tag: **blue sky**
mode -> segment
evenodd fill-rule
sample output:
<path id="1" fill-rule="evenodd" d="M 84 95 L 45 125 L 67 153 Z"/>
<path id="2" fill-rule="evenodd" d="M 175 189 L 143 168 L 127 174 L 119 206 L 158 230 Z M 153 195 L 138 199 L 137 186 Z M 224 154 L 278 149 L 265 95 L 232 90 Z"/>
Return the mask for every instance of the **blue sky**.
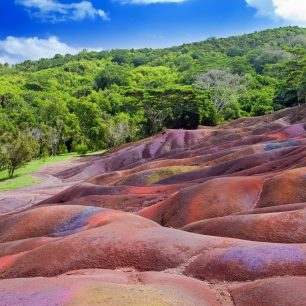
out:
<path id="1" fill-rule="evenodd" d="M 182 43 L 202 40 L 212 36 L 221 37 L 252 32 L 258 30 L 288 25 L 306 25 L 306 0 L 0 0 L 0 10 L 2 14 L 0 21 L 0 62 L 8 62 L 12 64 L 27 59 L 37 59 L 43 57 L 50 57 L 57 53 L 75 53 L 84 48 L 95 49 L 161 47 L 177 45 Z"/>

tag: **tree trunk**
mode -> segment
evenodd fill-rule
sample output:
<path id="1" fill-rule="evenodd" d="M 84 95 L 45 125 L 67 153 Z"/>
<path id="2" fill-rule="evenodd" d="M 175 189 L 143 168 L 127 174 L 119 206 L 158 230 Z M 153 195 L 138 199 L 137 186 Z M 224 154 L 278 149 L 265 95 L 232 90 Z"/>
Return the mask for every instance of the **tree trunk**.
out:
<path id="1" fill-rule="evenodd" d="M 9 177 L 11 180 L 13 178 L 15 170 L 15 167 L 12 167 L 8 169 Z"/>

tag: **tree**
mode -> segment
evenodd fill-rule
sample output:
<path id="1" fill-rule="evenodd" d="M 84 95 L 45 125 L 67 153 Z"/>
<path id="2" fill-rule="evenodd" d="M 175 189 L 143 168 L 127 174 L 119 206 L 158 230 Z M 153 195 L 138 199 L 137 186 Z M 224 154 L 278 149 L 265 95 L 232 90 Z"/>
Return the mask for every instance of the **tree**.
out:
<path id="1" fill-rule="evenodd" d="M 211 92 L 211 98 L 218 112 L 222 111 L 224 107 L 232 103 L 235 95 L 241 92 L 246 88 L 247 84 L 245 76 L 241 76 L 237 74 L 233 74 L 227 69 L 222 70 L 218 69 L 212 69 L 206 73 L 198 75 L 196 79 L 196 85 L 200 88 Z"/>
<path id="2" fill-rule="evenodd" d="M 179 129 L 196 129 L 200 122 L 201 112 L 200 110 L 204 101 L 203 97 L 200 97 L 198 92 L 194 87 L 190 86 L 171 85 L 169 86 L 156 89 L 147 90 L 143 100 L 144 115 L 147 120 L 146 126 L 150 134 L 158 132 L 164 128 Z"/>
<path id="3" fill-rule="evenodd" d="M 112 61 L 120 65 L 129 63 L 130 61 L 130 54 L 129 50 L 123 49 L 115 49 L 110 51 L 110 55 L 112 56 Z"/>
<path id="4" fill-rule="evenodd" d="M 19 135 L 16 139 L 11 142 L 6 144 L 6 150 L 7 168 L 10 179 L 13 177 L 16 170 L 26 165 L 38 151 L 38 145 L 35 141 L 33 137 L 28 134 L 24 133 Z"/>
<path id="5" fill-rule="evenodd" d="M 250 81 L 250 87 L 240 95 L 237 100 L 243 115 L 249 115 L 253 116 L 264 115 L 273 112 L 274 108 L 274 102 L 276 90 L 272 83 L 269 84 L 269 79 L 255 78 Z M 264 86 L 259 82 L 264 82 L 267 81 L 268 83 Z"/>
<path id="6" fill-rule="evenodd" d="M 150 61 L 150 58 L 144 54 L 138 53 L 140 54 L 135 54 L 132 58 L 131 60 L 132 64 L 136 67 L 140 66 L 145 65 Z"/>
<path id="7" fill-rule="evenodd" d="M 168 84 L 175 84 L 178 78 L 177 74 L 173 72 L 170 68 L 162 66 L 153 67 L 145 66 L 140 66 L 142 67 L 135 68 L 132 77 L 132 79 L 136 84 L 139 87 L 147 89 L 152 88 L 159 88 Z"/>
<path id="8" fill-rule="evenodd" d="M 254 68 L 252 67 L 246 57 L 243 57 L 238 56 L 231 58 L 229 65 L 230 65 L 230 69 L 232 73 L 241 75 L 250 74 L 254 74 L 255 72 Z"/>
<path id="9" fill-rule="evenodd" d="M 15 138 L 16 138 L 17 132 L 17 128 L 13 125 L 11 121 L 6 114 L 0 113 L 0 172 L 6 170 L 7 170 L 8 164 L 8 159 L 9 157 L 7 144 L 12 143 Z"/>
<path id="10" fill-rule="evenodd" d="M 169 115 L 169 108 L 164 105 L 160 107 L 161 106 L 158 102 L 153 100 L 154 99 L 151 99 L 147 100 L 144 106 L 144 114 L 147 119 L 148 124 L 147 125 L 148 130 L 150 134 L 154 134 L 160 131 L 164 127 L 164 123 L 166 119 Z"/>
<path id="11" fill-rule="evenodd" d="M 179 71 L 182 72 L 188 70 L 192 67 L 193 63 L 193 58 L 189 55 L 182 55 L 178 57 L 174 60 L 175 64 L 178 68 Z"/>
<path id="12" fill-rule="evenodd" d="M 288 60 L 292 58 L 292 55 L 284 50 L 283 49 L 274 47 L 270 45 L 265 45 L 265 46 L 254 50 L 250 52 L 249 51 L 248 57 L 250 62 L 255 69 L 257 73 L 262 73 L 263 69 L 266 64 L 275 64 L 282 61 Z"/>
<path id="13" fill-rule="evenodd" d="M 115 84 L 119 86 L 127 86 L 129 83 L 129 75 L 128 71 L 125 67 L 115 64 L 109 64 L 100 72 L 96 78 L 96 88 L 99 89 L 104 89 L 111 86 Z"/>
<path id="14" fill-rule="evenodd" d="M 116 146 L 135 140 L 135 139 L 137 132 L 137 128 L 128 114 L 124 113 L 119 113 L 108 121 L 109 123 L 107 127 L 107 141 L 110 146 Z"/>
<path id="15" fill-rule="evenodd" d="M 297 105 L 306 102 L 306 82 L 305 78 L 306 52 L 305 44 L 306 29 L 295 27 L 282 28 L 222 39 L 213 38 L 202 42 L 162 49 L 118 50 L 97 52 L 85 50 L 76 55 L 57 55 L 51 59 L 43 59 L 36 61 L 28 61 L 12 66 L 0 64 L 0 163 L 7 167 L 7 149 L 6 144 L 13 143 L 21 131 L 28 130 L 40 146 L 39 156 L 46 156 L 75 149 L 78 144 L 85 144 L 91 150 L 109 147 L 149 136 L 165 128 L 192 129 L 200 125 L 215 125 L 226 120 L 231 120 L 241 116 L 262 115 L 289 106 Z M 200 82 L 200 89 L 193 86 L 197 75 L 202 74 L 211 75 L 210 81 Z M 249 81 L 246 89 L 244 79 Z"/>
<path id="16" fill-rule="evenodd" d="M 279 87 L 276 99 L 276 102 L 287 107 L 298 105 L 300 102 L 302 94 L 301 88 L 302 80 L 302 76 L 303 76 L 301 71 L 295 71 L 291 73 L 290 73 L 284 82 L 281 83 Z"/>
<path id="17" fill-rule="evenodd" d="M 299 103 L 306 103 L 306 67 L 305 67 L 303 72 L 303 76 L 302 74 L 300 85 L 298 89 L 298 97 Z"/>
<path id="18" fill-rule="evenodd" d="M 205 103 L 205 107 L 201 107 L 200 110 L 200 124 L 206 126 L 216 126 L 218 123 L 220 115 L 218 113 L 214 104 L 210 102 L 211 103 Z"/>
<path id="19" fill-rule="evenodd" d="M 86 101 L 76 103 L 74 111 L 79 120 L 80 128 L 81 133 L 85 136 L 88 143 L 90 149 L 100 148 L 103 146 L 105 139 L 105 127 L 99 112 L 99 109 L 97 105 Z"/>

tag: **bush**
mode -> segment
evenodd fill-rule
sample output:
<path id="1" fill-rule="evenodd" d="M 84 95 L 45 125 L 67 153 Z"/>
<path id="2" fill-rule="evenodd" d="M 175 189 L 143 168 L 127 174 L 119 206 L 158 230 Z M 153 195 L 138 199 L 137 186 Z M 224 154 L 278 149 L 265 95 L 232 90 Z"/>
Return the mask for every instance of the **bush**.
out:
<path id="1" fill-rule="evenodd" d="M 252 114 L 255 116 L 259 116 L 269 114 L 273 112 L 273 107 L 268 105 L 262 105 L 258 104 L 260 105 L 254 105 L 252 108 Z"/>
<path id="2" fill-rule="evenodd" d="M 229 120 L 233 120 L 237 119 L 241 116 L 240 111 L 239 105 L 237 103 L 233 103 L 233 104 L 227 106 L 223 109 L 222 113 L 224 120 L 229 121 Z"/>
<path id="3" fill-rule="evenodd" d="M 63 144 L 59 146 L 58 153 L 61 154 L 68 154 L 68 150 L 66 145 L 64 144 Z"/>
<path id="4" fill-rule="evenodd" d="M 75 149 L 78 155 L 79 154 L 81 156 L 85 156 L 88 152 L 88 148 L 86 144 L 80 144 L 76 146 Z"/>
<path id="5" fill-rule="evenodd" d="M 208 103 L 204 108 L 200 109 L 200 124 L 206 126 L 215 126 L 219 123 L 220 117 L 215 106 L 211 103 Z"/>
<path id="6" fill-rule="evenodd" d="M 47 148 L 43 148 L 41 151 L 40 155 L 40 159 L 41 157 L 43 161 L 47 161 L 46 160 L 49 156 L 49 150 Z"/>

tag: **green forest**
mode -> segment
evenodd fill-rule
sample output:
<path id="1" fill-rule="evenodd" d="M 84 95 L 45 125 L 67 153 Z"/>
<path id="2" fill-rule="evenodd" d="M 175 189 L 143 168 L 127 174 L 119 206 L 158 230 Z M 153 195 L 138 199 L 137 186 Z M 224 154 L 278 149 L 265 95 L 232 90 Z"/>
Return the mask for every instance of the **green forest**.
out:
<path id="1" fill-rule="evenodd" d="M 201 125 L 213 126 L 244 116 L 255 116 L 267 114 L 280 109 L 297 105 L 306 102 L 306 29 L 297 27 L 286 27 L 245 35 L 226 38 L 210 38 L 205 41 L 162 49 L 116 50 L 96 52 L 85 50 L 76 55 L 57 55 L 51 59 L 43 59 L 36 61 L 26 61 L 14 66 L 0 65 L 0 171 L 8 168 L 11 177 L 22 158 L 24 163 L 34 157 L 43 157 L 75 151 L 85 154 L 87 150 L 106 149 L 152 135 L 164 129 L 193 129 Z"/>

